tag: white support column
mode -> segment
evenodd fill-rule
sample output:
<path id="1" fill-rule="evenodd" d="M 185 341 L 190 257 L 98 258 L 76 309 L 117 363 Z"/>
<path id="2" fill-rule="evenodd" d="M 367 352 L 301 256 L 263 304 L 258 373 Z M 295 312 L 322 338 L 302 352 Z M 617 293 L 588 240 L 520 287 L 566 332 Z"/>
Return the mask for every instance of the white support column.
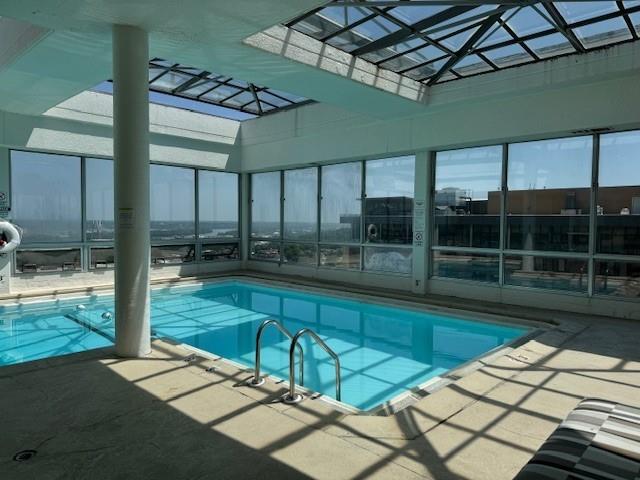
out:
<path id="1" fill-rule="evenodd" d="M 417 152 L 415 159 L 414 202 L 413 233 L 413 270 L 412 292 L 423 294 L 426 290 L 427 265 L 429 242 L 428 240 L 429 232 L 430 193 L 431 189 L 428 182 L 431 165 L 430 160 L 430 152 Z"/>
<path id="2" fill-rule="evenodd" d="M 148 101 L 148 33 L 136 27 L 114 25 L 113 30 L 113 52 L 114 156 L 115 232 L 115 304 L 116 326 L 116 354 L 125 357 L 138 357 L 150 353 L 150 286 L 149 282 L 150 260 L 149 110 Z"/>
<path id="3" fill-rule="evenodd" d="M 11 195 L 10 188 L 10 170 L 9 149 L 4 147 L 0 147 L 0 221 L 11 219 L 10 204 Z M 0 257 L 0 295 L 10 293 L 11 265 L 12 254 L 7 254 Z"/>

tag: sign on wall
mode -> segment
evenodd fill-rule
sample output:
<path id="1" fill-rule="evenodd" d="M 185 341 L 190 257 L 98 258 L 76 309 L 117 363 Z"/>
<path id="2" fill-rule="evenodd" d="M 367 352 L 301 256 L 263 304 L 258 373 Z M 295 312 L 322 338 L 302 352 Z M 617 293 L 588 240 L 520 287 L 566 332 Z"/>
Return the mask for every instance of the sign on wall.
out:
<path id="1" fill-rule="evenodd" d="M 0 191 L 0 218 L 8 218 L 10 210 L 9 199 L 9 197 L 8 192 L 4 191 Z"/>
<path id="2" fill-rule="evenodd" d="M 422 247 L 424 244 L 425 216 L 425 210 L 426 206 L 424 200 L 415 200 L 414 203 L 413 233 L 414 234 L 413 245 L 417 247 Z"/>

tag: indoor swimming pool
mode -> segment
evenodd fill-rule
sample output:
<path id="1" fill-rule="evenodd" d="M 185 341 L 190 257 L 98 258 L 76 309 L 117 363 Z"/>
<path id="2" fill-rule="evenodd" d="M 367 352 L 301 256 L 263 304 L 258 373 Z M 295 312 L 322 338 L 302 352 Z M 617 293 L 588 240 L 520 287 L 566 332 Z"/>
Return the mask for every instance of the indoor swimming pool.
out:
<path id="1" fill-rule="evenodd" d="M 152 295 L 152 333 L 158 337 L 167 337 L 251 368 L 254 366 L 256 332 L 265 319 L 277 319 L 292 334 L 306 327 L 317 333 L 338 356 L 341 363 L 342 401 L 361 410 L 369 410 L 496 348 L 502 346 L 527 333 L 529 328 L 454 317 L 448 314 L 392 306 L 289 288 L 277 287 L 250 281 L 235 280 L 194 286 L 182 286 L 153 290 Z M 105 296 L 15 307 L 0 307 L 0 366 L 111 345 L 114 333 L 112 297 Z M 304 350 L 304 388 L 335 398 L 335 373 L 333 361 L 310 336 L 305 336 L 299 341 Z M 262 341 L 262 372 L 283 379 L 288 379 L 288 354 L 290 341 L 274 328 L 265 329 Z"/>

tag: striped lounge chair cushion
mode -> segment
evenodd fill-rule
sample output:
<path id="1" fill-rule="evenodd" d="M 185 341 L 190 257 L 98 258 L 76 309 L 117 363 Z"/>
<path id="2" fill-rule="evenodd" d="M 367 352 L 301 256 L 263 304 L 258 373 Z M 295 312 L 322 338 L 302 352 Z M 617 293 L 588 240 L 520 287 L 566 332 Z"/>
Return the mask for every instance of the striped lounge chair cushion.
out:
<path id="1" fill-rule="evenodd" d="M 586 399 L 577 406 L 547 440 L 531 460 L 515 478 L 519 480 L 572 480 L 576 479 L 595 480 L 640 480 L 640 409 L 596 399 Z"/>

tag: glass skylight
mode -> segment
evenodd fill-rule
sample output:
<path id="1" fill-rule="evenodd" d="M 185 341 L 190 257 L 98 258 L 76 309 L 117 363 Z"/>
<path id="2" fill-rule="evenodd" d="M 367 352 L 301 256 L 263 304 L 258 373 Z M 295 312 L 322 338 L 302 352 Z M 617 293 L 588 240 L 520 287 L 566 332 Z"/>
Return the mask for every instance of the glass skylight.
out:
<path id="1" fill-rule="evenodd" d="M 179 64 L 156 58 L 149 62 L 149 87 L 150 91 L 176 96 L 196 102 L 203 102 L 235 110 L 252 115 L 262 115 L 287 109 L 311 102 L 309 99 L 207 71 Z"/>
<path id="2" fill-rule="evenodd" d="M 519 4 L 515 2 L 480 4 L 474 2 L 444 1 L 429 5 L 424 1 L 400 0 L 396 2 L 387 0 L 334 0 L 325 6 L 309 11 L 285 24 L 290 27 L 384 68 L 423 82 L 429 85 L 569 54 L 585 52 L 623 42 L 637 40 L 640 29 L 640 1 L 552 1 L 532 0 Z"/>

